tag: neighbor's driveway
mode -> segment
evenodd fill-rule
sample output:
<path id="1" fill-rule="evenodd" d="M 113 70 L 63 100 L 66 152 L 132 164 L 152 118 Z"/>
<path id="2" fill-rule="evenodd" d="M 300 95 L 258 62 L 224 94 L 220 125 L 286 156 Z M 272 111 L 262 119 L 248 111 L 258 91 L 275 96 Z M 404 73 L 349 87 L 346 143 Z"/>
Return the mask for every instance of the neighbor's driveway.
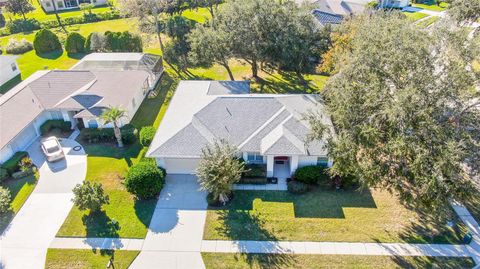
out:
<path id="1" fill-rule="evenodd" d="M 139 255 L 129 268 L 135 269 L 162 268 L 174 269 L 179 268 L 192 269 L 205 268 L 200 254 L 207 207 L 206 198 L 206 193 L 199 190 L 200 187 L 195 176 L 191 175 L 167 175 L 166 180 L 166 184 L 161 193 L 152 218 L 148 232 Z"/>
<path id="2" fill-rule="evenodd" d="M 78 152 L 72 149 L 76 146 L 80 146 L 76 141 L 65 139 L 61 142 L 67 159 L 52 164 L 46 162 L 40 150 L 39 142 L 35 142 L 28 150 L 29 154 L 39 169 L 40 179 L 35 189 L 11 223 L 0 237 L 0 268 L 14 269 L 44 268 L 45 258 L 48 247 L 68 214 L 73 204 L 71 200 L 73 196 L 72 190 L 76 184 L 80 183 L 85 179 L 87 166 L 86 155 L 82 147 Z"/>

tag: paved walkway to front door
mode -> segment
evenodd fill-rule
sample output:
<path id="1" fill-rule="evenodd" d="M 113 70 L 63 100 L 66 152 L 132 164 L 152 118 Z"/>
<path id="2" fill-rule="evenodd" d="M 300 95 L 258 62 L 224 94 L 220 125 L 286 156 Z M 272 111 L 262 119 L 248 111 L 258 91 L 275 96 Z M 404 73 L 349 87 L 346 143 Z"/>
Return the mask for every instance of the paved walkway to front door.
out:
<path id="1" fill-rule="evenodd" d="M 66 156 L 65 160 L 54 163 L 47 163 L 40 150 L 40 142 L 35 142 L 28 150 L 30 156 L 39 170 L 40 178 L 37 186 L 5 231 L 0 236 L 0 268 L 9 269 L 15 269 L 44 268 L 45 258 L 48 247 L 68 214 L 73 204 L 71 200 L 73 196 L 72 190 L 76 184 L 80 183 L 85 179 L 87 165 L 85 152 L 81 146 L 77 152 L 73 148 L 80 145 L 73 140 L 66 140 L 61 141 Z"/>

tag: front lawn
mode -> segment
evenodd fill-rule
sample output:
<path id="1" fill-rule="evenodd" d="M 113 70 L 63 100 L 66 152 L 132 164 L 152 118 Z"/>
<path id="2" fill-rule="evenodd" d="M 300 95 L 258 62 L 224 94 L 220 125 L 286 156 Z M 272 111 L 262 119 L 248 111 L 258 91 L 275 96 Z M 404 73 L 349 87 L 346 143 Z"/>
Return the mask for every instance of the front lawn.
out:
<path id="1" fill-rule="evenodd" d="M 8 178 L 4 183 L 0 184 L 3 187 L 9 190 L 12 198 L 11 205 L 11 211 L 4 215 L 0 217 L 0 235 L 8 225 L 13 218 L 19 211 L 25 202 L 33 191 L 38 181 L 38 174 L 33 175 L 18 179 Z"/>
<path id="2" fill-rule="evenodd" d="M 431 268 L 455 269 L 466 268 L 471 268 L 475 265 L 472 259 L 468 258 L 436 257 L 401 257 L 379 256 L 332 255 L 282 255 L 260 254 L 246 254 L 202 253 L 202 257 L 204 261 L 206 268 L 219 268 L 252 269 L 269 268 L 284 269 L 288 268 L 303 269 L 317 269 L 321 268 L 330 269 L 345 269 L 349 268 L 353 269 L 364 268 L 411 268 L 409 269 L 420 268 L 424 269 Z"/>
<path id="3" fill-rule="evenodd" d="M 110 251 L 88 250 L 64 249 L 49 249 L 46 256 L 45 268 L 50 269 L 55 269 L 72 268 L 79 269 L 102 268 L 107 268 L 106 266 L 113 253 L 114 256 L 114 269 L 124 269 L 128 268 L 138 255 L 140 251 L 126 251 L 122 250 Z"/>
<path id="4" fill-rule="evenodd" d="M 103 144 L 83 144 L 87 155 L 87 173 L 86 180 L 101 183 L 106 193 L 110 198 L 110 204 L 103 206 L 103 211 L 92 216 L 88 211 L 82 211 L 74 206 L 56 236 L 67 237 L 108 237 L 145 238 L 157 200 L 137 201 L 126 189 L 122 182 L 125 174 L 130 166 L 138 162 L 144 155 L 147 148 L 143 148 L 140 144 L 136 143 L 120 150 L 115 145 Z M 172 89 L 175 85 L 169 75 L 165 74 L 160 83 L 155 95 L 144 100 L 132 121 L 133 125 L 139 128 L 146 125 L 158 126 L 169 102 L 167 96 L 171 95 Z"/>
<path id="5" fill-rule="evenodd" d="M 420 12 L 403 12 L 403 14 L 405 14 L 407 18 L 413 21 L 416 21 L 426 17 L 430 15 L 428 15 Z"/>
<path id="6" fill-rule="evenodd" d="M 412 6 L 418 8 L 434 11 L 439 11 L 437 12 L 443 11 L 448 7 L 448 3 L 442 2 L 439 5 L 435 4 L 422 4 L 412 3 Z"/>
<path id="7" fill-rule="evenodd" d="M 277 191 L 235 191 L 233 202 L 225 208 L 218 209 L 212 208 L 208 209 L 206 224 L 204 230 L 204 240 L 276 240 L 350 242 L 397 242 L 420 243 L 460 243 L 465 230 L 463 224 L 451 213 L 457 225 L 455 229 L 447 228 L 445 220 L 440 220 L 435 216 L 415 212 L 406 208 L 400 204 L 398 200 L 388 193 L 374 190 L 362 192 L 352 190 L 346 191 L 325 190 L 318 188 L 304 195 L 293 195 L 287 192 Z"/>

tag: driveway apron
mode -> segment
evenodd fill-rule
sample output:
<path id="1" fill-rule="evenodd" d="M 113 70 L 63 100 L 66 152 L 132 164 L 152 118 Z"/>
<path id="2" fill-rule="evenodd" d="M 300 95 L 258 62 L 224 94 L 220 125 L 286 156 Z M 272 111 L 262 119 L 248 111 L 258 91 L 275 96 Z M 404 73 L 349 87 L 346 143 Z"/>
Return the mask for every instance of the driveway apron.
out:
<path id="1" fill-rule="evenodd" d="M 65 160 L 53 163 L 46 162 L 40 149 L 40 145 L 38 141 L 29 147 L 28 151 L 34 163 L 39 169 L 40 177 L 37 186 L 0 238 L 0 268 L 14 269 L 44 268 L 45 258 L 48 247 L 68 214 L 73 204 L 71 200 L 73 196 L 72 190 L 76 184 L 80 183 L 85 179 L 87 167 L 86 155 L 82 147 L 74 140 L 63 139 L 61 142 L 66 156 Z"/>

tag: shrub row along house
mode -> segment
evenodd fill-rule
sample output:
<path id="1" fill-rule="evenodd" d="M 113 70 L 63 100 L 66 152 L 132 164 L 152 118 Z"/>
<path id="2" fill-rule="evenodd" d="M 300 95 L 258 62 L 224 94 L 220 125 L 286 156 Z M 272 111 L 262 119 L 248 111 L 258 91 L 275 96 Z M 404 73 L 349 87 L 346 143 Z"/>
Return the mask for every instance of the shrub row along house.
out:
<path id="1" fill-rule="evenodd" d="M 109 53 L 107 54 L 94 54 L 87 57 L 70 70 L 52 70 L 38 71 L 12 89 L 0 98 L 0 162 L 4 162 L 16 152 L 26 149 L 40 134 L 40 127 L 45 121 L 55 119 L 70 122 L 72 128 L 78 127 L 82 128 L 113 127 L 109 125 L 104 125 L 99 118 L 104 110 L 109 107 L 120 107 L 126 110 L 128 118 L 122 120 L 121 125 L 127 124 L 133 116 L 150 89 L 154 87 L 162 72 L 161 58 L 158 56 L 139 53 Z"/>
<path id="2" fill-rule="evenodd" d="M 304 114 L 310 110 L 323 111 L 324 106 L 318 95 L 300 94 L 251 94 L 249 84 L 245 82 L 223 81 L 181 81 L 178 86 L 167 111 L 146 155 L 156 158 L 157 164 L 166 169 L 167 173 L 176 174 L 194 174 L 200 161 L 202 148 L 207 144 L 217 140 L 225 140 L 239 149 L 244 160 L 248 163 L 266 164 L 267 177 L 288 178 L 298 167 L 310 165 L 330 165 L 324 141 L 314 141 L 308 142 L 307 137 L 310 133 L 310 126 L 304 119 Z M 333 126 L 328 116 L 324 116 L 324 122 L 325 126 Z"/>

